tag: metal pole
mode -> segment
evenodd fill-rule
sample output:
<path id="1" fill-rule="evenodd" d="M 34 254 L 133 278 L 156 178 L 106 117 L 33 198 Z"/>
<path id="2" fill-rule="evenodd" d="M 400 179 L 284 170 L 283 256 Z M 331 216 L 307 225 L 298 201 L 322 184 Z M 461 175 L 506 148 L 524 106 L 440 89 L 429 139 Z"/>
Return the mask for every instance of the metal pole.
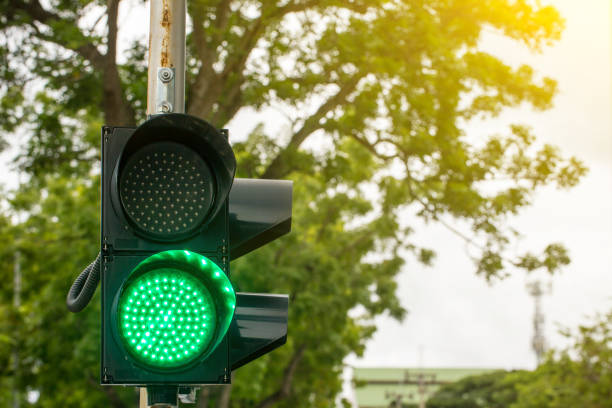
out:
<path id="1" fill-rule="evenodd" d="M 185 29 L 186 21 L 186 0 L 151 0 L 150 7 L 150 24 L 147 101 L 147 116 L 169 112 L 185 113 L 185 65 L 186 33 Z"/>
<path id="2" fill-rule="evenodd" d="M 148 408 L 147 405 L 147 396 L 146 387 L 140 387 L 139 390 L 139 408 Z"/>

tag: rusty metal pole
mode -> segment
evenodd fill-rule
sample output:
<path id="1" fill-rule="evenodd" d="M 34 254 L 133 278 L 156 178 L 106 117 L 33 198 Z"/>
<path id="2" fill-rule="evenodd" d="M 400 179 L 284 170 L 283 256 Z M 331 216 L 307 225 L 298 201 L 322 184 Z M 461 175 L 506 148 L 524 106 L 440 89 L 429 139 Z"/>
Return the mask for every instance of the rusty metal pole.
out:
<path id="1" fill-rule="evenodd" d="M 150 24 L 149 47 L 147 100 L 147 115 L 176 112 L 177 113 L 185 113 L 185 60 L 186 38 L 186 0 L 151 0 L 150 7 Z"/>

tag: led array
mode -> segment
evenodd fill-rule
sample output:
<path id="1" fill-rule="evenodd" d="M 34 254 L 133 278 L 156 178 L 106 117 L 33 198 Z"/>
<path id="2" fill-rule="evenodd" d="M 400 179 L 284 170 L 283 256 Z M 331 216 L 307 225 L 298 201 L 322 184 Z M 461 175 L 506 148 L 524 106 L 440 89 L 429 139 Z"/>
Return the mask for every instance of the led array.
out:
<path id="1" fill-rule="evenodd" d="M 118 307 L 118 323 L 120 332 L 129 351 L 139 359 L 153 366 L 164 367 L 180 366 L 191 361 L 205 350 L 214 335 L 216 320 L 216 312 L 214 303 L 209 291 L 202 282 L 189 273 L 174 268 L 164 268 L 147 272 L 133 280 L 123 290 Z"/>
<path id="2" fill-rule="evenodd" d="M 166 142 L 152 144 L 135 153 L 126 164 L 121 176 L 120 192 L 124 209 L 132 221 L 141 229 L 148 232 L 170 236 L 187 232 L 201 224 L 211 204 L 211 174 L 203 159 L 194 151 L 184 146 L 173 143 Z"/>

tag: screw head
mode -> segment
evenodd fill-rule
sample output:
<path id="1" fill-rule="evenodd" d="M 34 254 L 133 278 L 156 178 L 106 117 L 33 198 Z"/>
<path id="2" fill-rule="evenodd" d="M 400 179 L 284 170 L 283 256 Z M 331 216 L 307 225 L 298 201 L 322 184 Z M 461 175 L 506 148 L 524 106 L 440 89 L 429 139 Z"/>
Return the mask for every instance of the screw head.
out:
<path id="1" fill-rule="evenodd" d="M 172 104 L 167 101 L 163 101 L 158 105 L 157 110 L 157 112 L 162 113 L 168 113 L 172 112 L 173 108 Z"/>
<path id="2" fill-rule="evenodd" d="M 174 75 L 173 71 L 169 68 L 160 68 L 158 72 L 158 76 L 161 81 L 165 83 L 169 82 L 173 79 Z"/>

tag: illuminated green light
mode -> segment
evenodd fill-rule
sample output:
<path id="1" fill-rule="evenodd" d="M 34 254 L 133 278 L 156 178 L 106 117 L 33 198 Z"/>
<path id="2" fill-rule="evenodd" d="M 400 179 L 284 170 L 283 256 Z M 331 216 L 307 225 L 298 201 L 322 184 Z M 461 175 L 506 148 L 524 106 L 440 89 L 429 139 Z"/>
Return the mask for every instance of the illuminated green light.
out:
<path id="1" fill-rule="evenodd" d="M 132 272 L 132 276 L 122 289 L 117 308 L 117 327 L 127 349 L 138 361 L 154 367 L 163 368 L 171 368 L 183 366 L 199 358 L 204 358 L 216 348 L 227 331 L 233 316 L 236 297 L 230 282 L 223 271 L 213 262 L 201 255 L 190 251 L 175 250 L 158 253 L 144 260 Z M 192 321 L 199 324 L 183 324 Z M 180 287 L 187 290 L 176 290 Z M 141 324 L 146 320 L 147 324 Z"/>
<path id="2" fill-rule="evenodd" d="M 192 316 L 200 318 L 201 312 L 198 307 L 183 307 L 180 312 L 170 306 L 161 307 L 157 304 L 149 303 L 147 307 L 133 311 L 131 316 L 124 312 L 119 312 L 119 324 L 121 334 L 126 338 L 143 337 L 150 338 L 151 330 L 155 332 L 156 336 L 148 341 L 143 339 L 142 344 L 153 346 L 158 352 L 158 346 L 167 343 L 163 339 L 168 337 L 170 333 L 174 335 L 178 329 L 167 316 L 170 315 L 179 315 L 181 320 L 185 318 L 190 320 Z M 145 273 L 129 283 L 120 301 L 119 311 L 125 310 L 122 304 L 127 304 L 135 297 L 140 296 L 140 292 L 130 290 L 134 287 L 145 287 L 147 283 L 172 279 L 183 282 L 187 282 L 196 289 L 196 297 L 206 304 L 214 308 L 213 299 L 209 291 L 202 282 L 195 278 L 192 274 L 172 268 L 162 268 Z M 214 337 L 213 329 L 203 332 L 194 330 L 190 328 L 185 328 L 182 333 L 190 337 L 198 336 L 200 347 L 193 349 L 189 349 L 190 353 L 178 355 L 174 358 L 158 359 L 147 353 L 144 347 L 136 341 L 130 341 L 125 344 L 131 353 L 138 359 L 151 365 L 162 367 L 171 367 L 178 366 L 188 363 L 201 354 Z M 155 321 L 146 328 L 137 327 L 132 329 L 124 322 L 134 317 L 139 321 L 146 320 Z M 215 317 L 205 319 L 215 327 Z M 162 303 L 167 306 L 167 301 Z M 182 295 L 178 295 L 179 300 Z M 159 316 L 163 316 L 160 320 Z"/>

